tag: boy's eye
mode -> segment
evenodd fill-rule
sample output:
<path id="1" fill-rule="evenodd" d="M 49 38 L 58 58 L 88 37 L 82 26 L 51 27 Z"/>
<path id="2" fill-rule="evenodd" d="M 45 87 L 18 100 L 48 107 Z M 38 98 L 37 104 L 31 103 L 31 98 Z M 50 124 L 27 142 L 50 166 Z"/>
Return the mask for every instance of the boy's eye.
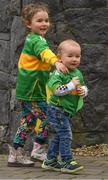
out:
<path id="1" fill-rule="evenodd" d="M 80 58 L 79 54 L 77 57 L 76 55 L 76 58 Z"/>
<path id="2" fill-rule="evenodd" d="M 74 56 L 72 55 L 67 56 L 70 58 Z M 79 58 L 81 57 L 78 55 L 74 57 Z"/>
<path id="3" fill-rule="evenodd" d="M 46 19 L 45 22 L 49 22 L 49 19 Z"/>

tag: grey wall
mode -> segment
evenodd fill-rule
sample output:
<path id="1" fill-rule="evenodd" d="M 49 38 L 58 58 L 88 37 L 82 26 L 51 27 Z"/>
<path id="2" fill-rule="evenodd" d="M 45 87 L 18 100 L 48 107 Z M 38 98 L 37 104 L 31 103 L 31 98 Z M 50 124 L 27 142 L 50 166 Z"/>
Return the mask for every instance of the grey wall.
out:
<path id="1" fill-rule="evenodd" d="M 72 120 L 73 138 L 73 145 L 76 147 L 84 144 L 89 145 L 99 143 L 108 143 L 108 76 L 108 0 L 52 0 L 42 0 L 49 4 L 50 11 L 50 15 L 52 22 L 52 26 L 47 36 L 52 49 L 56 54 L 56 48 L 59 43 L 60 42 L 65 39 L 70 38 L 74 39 L 80 43 L 82 48 L 82 60 L 80 68 L 83 72 L 87 84 L 89 89 L 89 96 L 85 100 L 85 106 L 81 112 Z M 25 36 L 25 29 L 21 22 L 20 15 L 21 8 L 26 4 L 33 2 L 37 2 L 37 0 L 0 0 L 0 152 L 6 152 L 6 144 L 7 142 L 11 143 L 18 125 L 18 121 L 19 117 L 18 112 L 20 107 L 17 106 L 17 102 L 15 99 L 15 86 L 17 70 L 17 64 L 18 60 L 23 44 Z"/>

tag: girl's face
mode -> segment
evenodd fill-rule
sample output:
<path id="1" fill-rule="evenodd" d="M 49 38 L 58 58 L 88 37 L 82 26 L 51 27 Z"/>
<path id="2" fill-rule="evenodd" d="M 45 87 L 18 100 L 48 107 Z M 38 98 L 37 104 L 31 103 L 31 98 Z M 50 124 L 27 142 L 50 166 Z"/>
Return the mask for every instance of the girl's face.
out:
<path id="1" fill-rule="evenodd" d="M 39 11 L 35 14 L 34 15 L 32 18 L 31 22 L 26 26 L 32 31 L 30 32 L 32 32 L 36 33 L 42 36 L 43 37 L 47 32 L 50 25 L 49 20 L 48 13 L 45 11 L 41 10 Z"/>

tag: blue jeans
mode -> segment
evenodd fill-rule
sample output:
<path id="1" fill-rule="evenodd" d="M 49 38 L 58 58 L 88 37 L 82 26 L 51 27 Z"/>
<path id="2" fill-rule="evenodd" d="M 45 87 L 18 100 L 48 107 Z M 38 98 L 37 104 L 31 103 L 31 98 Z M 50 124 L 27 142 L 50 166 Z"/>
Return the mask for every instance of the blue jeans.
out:
<path id="1" fill-rule="evenodd" d="M 55 132 L 55 134 L 51 141 L 50 140 L 47 156 L 48 159 L 56 158 L 59 154 L 60 155 L 62 160 L 65 161 L 69 161 L 73 159 L 71 148 L 72 140 L 72 133 L 70 123 L 70 119 L 67 113 L 64 112 L 63 109 L 53 106 L 48 105 L 47 108 L 47 114 L 46 112 L 47 119 L 52 127 L 54 128 Z"/>

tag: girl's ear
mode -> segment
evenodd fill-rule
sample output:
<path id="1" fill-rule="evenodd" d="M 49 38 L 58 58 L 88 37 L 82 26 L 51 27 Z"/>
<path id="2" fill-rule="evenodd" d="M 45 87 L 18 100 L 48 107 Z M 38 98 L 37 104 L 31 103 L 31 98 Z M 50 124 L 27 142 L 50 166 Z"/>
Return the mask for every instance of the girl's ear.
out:
<path id="1" fill-rule="evenodd" d="M 31 25 L 30 21 L 26 21 L 25 24 L 26 27 L 30 29 L 31 29 Z"/>

